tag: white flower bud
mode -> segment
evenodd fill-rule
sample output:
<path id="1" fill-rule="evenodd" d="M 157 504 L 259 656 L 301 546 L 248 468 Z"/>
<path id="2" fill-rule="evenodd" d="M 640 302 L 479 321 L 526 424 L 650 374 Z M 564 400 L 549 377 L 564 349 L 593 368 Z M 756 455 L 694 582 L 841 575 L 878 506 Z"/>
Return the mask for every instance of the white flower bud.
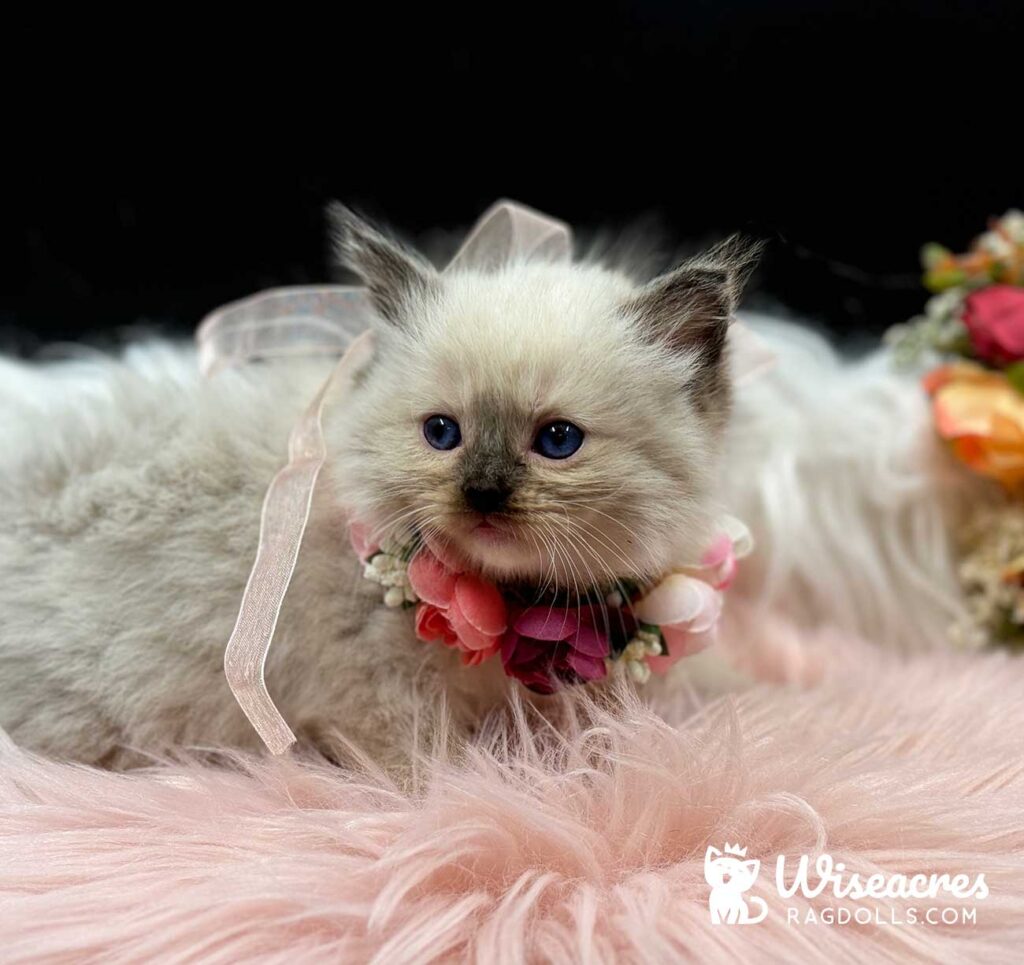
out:
<path id="1" fill-rule="evenodd" d="M 623 658 L 630 662 L 641 661 L 646 656 L 647 648 L 643 640 L 635 637 L 627 644 L 623 651 Z"/>
<path id="2" fill-rule="evenodd" d="M 636 682 L 642 684 L 647 682 L 651 673 L 649 666 L 644 661 L 632 660 L 627 663 L 627 670 L 631 678 Z"/>
<path id="3" fill-rule="evenodd" d="M 384 602 L 387 607 L 394 608 L 400 607 L 403 604 L 405 596 L 401 589 L 394 587 L 390 587 L 384 595 Z"/>
<path id="4" fill-rule="evenodd" d="M 1020 210 L 1010 209 L 1000 221 L 1000 225 L 1015 244 L 1024 244 L 1024 214 Z"/>

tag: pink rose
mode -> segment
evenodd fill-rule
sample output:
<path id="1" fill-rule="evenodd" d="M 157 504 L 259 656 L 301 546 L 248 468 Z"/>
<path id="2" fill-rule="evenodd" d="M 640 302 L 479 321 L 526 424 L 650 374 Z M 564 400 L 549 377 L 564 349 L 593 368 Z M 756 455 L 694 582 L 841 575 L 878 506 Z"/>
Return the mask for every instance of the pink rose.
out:
<path id="1" fill-rule="evenodd" d="M 413 558 L 408 567 L 409 583 L 420 600 L 416 616 L 416 634 L 423 641 L 441 641 L 460 650 L 463 664 L 476 665 L 499 650 L 508 620 L 505 602 L 495 586 L 471 574 L 456 572 L 440 560 L 428 549 L 423 548 Z"/>
<path id="2" fill-rule="evenodd" d="M 380 546 L 373 538 L 372 530 L 366 525 L 357 520 L 352 519 L 349 524 L 349 534 L 352 547 L 360 561 L 364 564 L 380 550 Z"/>
<path id="3" fill-rule="evenodd" d="M 685 572 L 707 582 L 716 590 L 723 590 L 729 588 L 737 573 L 739 560 L 749 555 L 753 547 L 753 542 L 750 532 L 740 520 L 730 516 L 723 516 L 720 521 L 722 531 L 701 558 L 699 566 L 685 568 Z"/>
<path id="4" fill-rule="evenodd" d="M 701 566 L 713 587 L 720 590 L 728 588 L 734 579 L 738 569 L 737 559 L 732 539 L 726 534 L 721 534 L 704 554 L 701 559 Z"/>
<path id="5" fill-rule="evenodd" d="M 722 607 L 722 593 L 702 580 L 683 573 L 674 573 L 667 577 L 632 607 L 636 617 L 645 623 L 659 626 L 668 648 L 668 655 L 647 657 L 647 663 L 655 672 L 664 673 L 681 658 L 700 652 L 713 642 Z"/>
<path id="6" fill-rule="evenodd" d="M 963 321 L 967 328 L 973 349 L 979 358 L 1000 367 L 1004 367 L 1024 358 L 1024 288 L 1007 285 L 992 285 L 969 294 L 965 300 Z"/>

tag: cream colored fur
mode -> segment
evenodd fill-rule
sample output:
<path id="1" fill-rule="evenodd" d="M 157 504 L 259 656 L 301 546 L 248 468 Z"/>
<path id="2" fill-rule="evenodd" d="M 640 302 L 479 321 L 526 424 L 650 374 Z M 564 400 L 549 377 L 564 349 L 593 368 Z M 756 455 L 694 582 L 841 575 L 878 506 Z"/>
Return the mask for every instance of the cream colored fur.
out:
<path id="1" fill-rule="evenodd" d="M 539 264 L 513 266 L 489 276 L 465 274 L 446 279 L 438 297 L 415 305 L 409 323 L 380 331 L 378 356 L 361 389 L 352 395 L 344 418 L 335 419 L 328 431 L 330 450 L 338 454 L 337 472 L 340 500 L 366 518 L 386 524 L 395 519 L 437 532 L 473 569 L 495 578 L 542 580 L 553 567 L 560 585 L 595 584 L 614 576 L 657 575 L 673 562 L 696 558 L 710 535 L 710 497 L 719 437 L 682 387 L 697 380 L 690 350 L 674 353 L 660 341 L 645 340 L 622 309 L 637 293 L 626 277 L 594 266 L 567 267 Z M 525 534 L 512 544 L 490 545 L 471 539 L 475 516 L 462 513 L 458 465 L 462 449 L 439 453 L 423 440 L 422 421 L 436 412 L 454 416 L 462 427 L 465 448 L 472 450 L 494 419 L 513 437 L 522 471 L 514 499 Z M 562 415 L 586 429 L 584 447 L 568 460 L 550 460 L 529 451 L 537 426 Z"/>

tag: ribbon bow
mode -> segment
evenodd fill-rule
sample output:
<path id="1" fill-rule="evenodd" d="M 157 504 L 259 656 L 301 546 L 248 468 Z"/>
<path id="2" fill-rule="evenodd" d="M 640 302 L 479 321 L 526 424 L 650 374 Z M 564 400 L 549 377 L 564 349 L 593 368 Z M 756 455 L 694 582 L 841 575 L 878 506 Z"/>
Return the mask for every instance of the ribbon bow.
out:
<path id="1" fill-rule="evenodd" d="M 321 414 L 330 391 L 348 382 L 372 358 L 375 312 L 365 289 L 353 286 L 312 286 L 271 289 L 219 308 L 204 319 L 196 334 L 201 372 L 206 375 L 258 358 L 278 358 L 322 354 L 342 357 L 291 430 L 287 464 L 275 475 L 264 498 L 257 554 L 224 657 L 225 675 L 237 702 L 272 754 L 282 754 L 297 740 L 268 694 L 264 676 L 266 659 L 308 521 L 316 481 L 326 457 Z M 570 263 L 573 236 L 568 225 L 514 202 L 502 201 L 493 205 L 477 222 L 444 272 L 495 270 L 508 261 L 534 259 Z M 743 382 L 772 363 L 772 357 L 755 335 L 735 321 L 730 328 L 735 381 Z"/>

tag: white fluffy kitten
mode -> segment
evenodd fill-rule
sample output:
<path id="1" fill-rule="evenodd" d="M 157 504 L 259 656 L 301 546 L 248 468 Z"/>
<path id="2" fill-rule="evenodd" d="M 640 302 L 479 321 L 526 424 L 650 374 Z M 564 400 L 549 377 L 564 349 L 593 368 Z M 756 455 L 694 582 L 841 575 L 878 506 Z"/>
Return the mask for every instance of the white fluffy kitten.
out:
<path id="1" fill-rule="evenodd" d="M 384 529 L 399 520 L 416 522 L 477 570 L 495 578 L 544 582 L 552 571 L 563 586 L 615 576 L 650 576 L 694 556 L 710 533 L 718 452 L 730 409 L 725 335 L 752 252 L 730 242 L 645 285 L 597 265 L 511 264 L 495 272 L 438 274 L 429 264 L 340 207 L 334 212 L 341 258 L 364 278 L 382 319 L 374 359 L 346 404 L 326 416 L 330 459 L 267 666 L 270 694 L 299 736 L 342 756 L 349 740 L 386 765 L 402 764 L 415 737 L 429 737 L 446 712 L 456 727 L 470 727 L 514 686 L 496 661 L 464 669 L 453 651 L 415 640 L 410 613 L 382 607 L 377 586 L 364 580 L 345 533 L 348 511 Z M 55 375 L 8 364 L 0 474 L 0 724 L 21 745 L 51 754 L 120 766 L 161 745 L 257 746 L 257 738 L 224 683 L 222 659 L 255 550 L 261 499 L 282 459 L 289 428 L 325 373 L 316 362 L 254 366 L 202 382 L 178 359 L 150 349 L 146 364 L 99 365 L 103 376 Z M 538 436 L 565 422 L 583 434 L 581 447 L 564 458 L 549 458 Z"/>

